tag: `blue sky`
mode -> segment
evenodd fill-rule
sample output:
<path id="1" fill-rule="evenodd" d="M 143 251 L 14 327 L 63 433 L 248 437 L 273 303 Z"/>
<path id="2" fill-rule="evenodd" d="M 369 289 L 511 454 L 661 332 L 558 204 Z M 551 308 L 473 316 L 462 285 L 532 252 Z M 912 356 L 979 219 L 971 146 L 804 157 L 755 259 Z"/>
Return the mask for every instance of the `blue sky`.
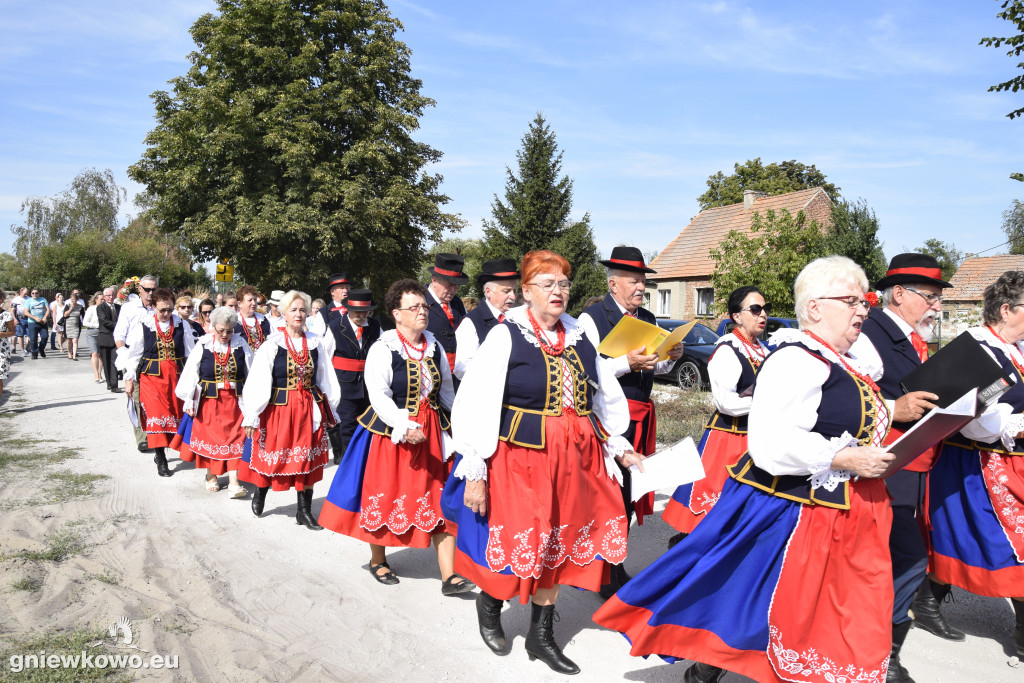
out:
<path id="1" fill-rule="evenodd" d="M 1012 25 L 997 18 L 999 1 L 771 2 L 488 2 L 391 0 L 390 9 L 404 24 L 414 72 L 438 106 L 427 110 L 417 137 L 445 153 L 435 170 L 445 176 L 444 191 L 453 199 L 447 208 L 469 221 L 463 236 L 478 236 L 494 195 L 503 193 L 506 165 L 513 165 L 522 135 L 537 111 L 543 111 L 564 153 L 564 170 L 575 182 L 574 214 L 589 212 L 600 251 L 624 242 L 648 251 L 662 249 L 697 212 L 707 176 L 756 156 L 767 162 L 793 159 L 819 167 L 847 198 L 864 198 L 877 213 L 887 257 L 934 237 L 977 253 L 1004 242 L 1000 216 L 1024 191 L 1008 174 L 1024 170 L 1024 121 L 1010 121 L 1004 114 L 1020 105 L 1022 95 L 988 93 L 988 86 L 1016 75 L 1015 61 L 999 50 L 978 46 L 981 36 L 1007 35 Z M 198 16 L 217 7 L 211 0 L 83 3 L 57 0 L 29 3 L 0 0 L 0 130 L 0 251 L 10 250 L 21 203 L 27 196 L 58 194 L 84 167 L 110 168 L 131 194 L 141 189 L 126 178 L 126 168 L 141 156 L 144 136 L 154 124 L 150 94 L 187 69 L 186 54 L 195 47 L 187 31 Z"/>

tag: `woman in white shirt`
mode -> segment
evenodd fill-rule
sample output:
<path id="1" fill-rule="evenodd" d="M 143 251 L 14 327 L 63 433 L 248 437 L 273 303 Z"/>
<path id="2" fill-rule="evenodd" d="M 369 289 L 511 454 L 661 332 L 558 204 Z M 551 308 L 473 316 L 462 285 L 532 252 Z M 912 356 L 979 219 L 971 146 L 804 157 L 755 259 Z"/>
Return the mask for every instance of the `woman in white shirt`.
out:
<path id="1" fill-rule="evenodd" d="M 85 330 L 84 335 L 85 341 L 90 351 L 90 360 L 94 375 L 94 382 L 99 383 L 104 382 L 102 371 L 102 359 L 97 340 L 99 324 L 97 313 L 97 306 L 103 299 L 102 293 L 98 292 L 91 297 L 88 307 L 82 319 L 82 326 Z"/>

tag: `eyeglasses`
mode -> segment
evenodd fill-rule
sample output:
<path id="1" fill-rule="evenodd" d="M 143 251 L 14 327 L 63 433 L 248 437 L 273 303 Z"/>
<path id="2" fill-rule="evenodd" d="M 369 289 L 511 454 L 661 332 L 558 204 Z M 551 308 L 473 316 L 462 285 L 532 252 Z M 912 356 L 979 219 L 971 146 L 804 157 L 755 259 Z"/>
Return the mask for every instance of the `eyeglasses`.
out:
<path id="1" fill-rule="evenodd" d="M 154 291 L 155 287 L 147 287 L 149 288 L 139 285 L 140 289 L 145 292 L 150 293 Z"/>
<path id="2" fill-rule="evenodd" d="M 429 309 L 428 305 L 424 303 L 425 304 L 417 304 L 409 307 L 403 308 L 398 308 L 395 310 L 405 311 L 409 311 L 414 313 L 425 312 Z"/>
<path id="3" fill-rule="evenodd" d="M 157 308 L 156 311 L 160 313 L 169 313 L 173 312 L 174 308 Z"/>
<path id="4" fill-rule="evenodd" d="M 178 307 L 179 310 L 194 310 L 194 306 L 184 305 Z"/>
<path id="5" fill-rule="evenodd" d="M 260 306 L 265 306 L 267 302 L 265 301 L 257 301 L 257 305 Z"/>
<path id="6" fill-rule="evenodd" d="M 771 303 L 765 303 L 764 305 L 752 304 L 748 308 L 740 309 L 740 312 L 747 311 L 751 312 L 755 316 L 760 316 L 763 311 L 766 315 L 771 313 L 772 305 Z"/>
<path id="7" fill-rule="evenodd" d="M 201 309 L 200 312 L 201 315 L 207 316 L 211 314 L 213 309 Z"/>
<path id="8" fill-rule="evenodd" d="M 835 297 L 815 297 L 816 299 L 823 300 L 832 300 L 841 302 L 846 304 L 849 308 L 854 309 L 860 306 L 867 310 L 871 309 L 871 303 L 865 299 L 861 299 L 852 295 L 847 296 Z"/>
<path id="9" fill-rule="evenodd" d="M 549 293 L 553 291 L 556 286 L 561 290 L 568 291 L 572 288 L 572 282 L 568 280 L 555 281 L 538 282 L 532 282 L 527 284 L 538 287 L 545 293 Z"/>
<path id="10" fill-rule="evenodd" d="M 917 294 L 925 299 L 929 306 L 933 305 L 938 302 L 942 303 L 942 297 L 940 294 L 928 293 L 920 291 L 911 287 L 903 286 L 903 289 Z"/>

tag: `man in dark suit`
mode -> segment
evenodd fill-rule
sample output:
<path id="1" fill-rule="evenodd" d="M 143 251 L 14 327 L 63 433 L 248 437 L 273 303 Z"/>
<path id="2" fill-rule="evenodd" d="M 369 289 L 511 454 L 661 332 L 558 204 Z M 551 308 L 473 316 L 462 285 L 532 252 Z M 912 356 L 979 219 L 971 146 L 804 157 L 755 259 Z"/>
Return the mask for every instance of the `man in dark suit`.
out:
<path id="1" fill-rule="evenodd" d="M 457 379 L 461 380 L 477 350 L 491 328 L 503 321 L 505 313 L 514 305 L 516 298 L 516 285 L 520 276 L 514 259 L 498 259 L 485 262 L 482 267 L 482 271 L 477 277 L 477 281 L 483 293 L 483 299 L 477 307 L 470 311 L 456 330 L 456 359 L 451 372 Z"/>
<path id="2" fill-rule="evenodd" d="M 369 400 L 364 381 L 364 369 L 367 351 L 380 335 L 381 327 L 376 318 L 369 316 L 376 308 L 370 290 L 356 289 L 349 291 L 343 302 L 347 312 L 341 316 L 332 317 L 328 323 L 328 333 L 324 338 L 329 351 L 333 341 L 333 354 L 331 358 L 340 386 L 340 400 L 336 410 L 339 419 L 337 429 L 329 431 L 335 464 L 339 463 L 355 430 L 358 418 L 369 406 Z"/>
<path id="3" fill-rule="evenodd" d="M 339 318 L 346 313 L 344 302 L 352 285 L 345 273 L 335 273 L 330 276 L 326 287 L 330 300 L 319 310 L 317 314 L 307 319 L 307 328 L 322 337 L 326 335 L 327 325 L 332 319 Z"/>
<path id="4" fill-rule="evenodd" d="M 927 392 L 904 393 L 900 381 L 928 357 L 928 345 L 936 319 L 941 313 L 941 290 L 952 285 L 943 280 L 938 262 L 931 256 L 915 253 L 896 255 L 891 261 L 886 276 L 875 284 L 882 293 L 882 308 L 872 308 L 862 326 L 862 334 L 849 351 L 877 383 L 886 401 L 893 401 L 892 425 L 884 444 L 894 441 L 928 410 L 935 406 L 930 402 L 939 397 Z M 893 517 L 890 535 L 890 549 L 894 582 L 893 645 L 887 682 L 904 683 L 912 680 L 899 659 L 900 650 L 912 623 L 908 612 L 912 611 L 917 625 L 947 640 L 964 641 L 964 633 L 949 626 L 938 606 L 951 587 L 927 579 L 928 549 L 923 529 L 924 504 L 929 472 L 938 454 L 937 444 L 886 480 L 891 499 Z"/>
<path id="5" fill-rule="evenodd" d="M 438 341 L 446 355 L 450 368 L 454 368 L 457 345 L 455 332 L 466 314 L 465 306 L 457 294 L 458 287 L 468 282 L 468 277 L 463 273 L 464 259 L 461 255 L 443 253 L 435 255 L 435 265 L 428 269 L 431 274 L 431 281 L 427 288 L 429 295 L 427 300 L 428 310 L 428 329 Z"/>
<path id="6" fill-rule="evenodd" d="M 111 305 L 114 298 L 114 287 L 109 287 L 103 290 L 103 301 L 98 304 L 96 312 L 99 326 L 97 332 L 97 345 L 100 350 L 102 364 L 108 390 L 115 393 L 119 393 L 117 371 L 114 365 L 114 359 L 116 348 L 114 333 L 119 310 Z"/>
<path id="7" fill-rule="evenodd" d="M 608 270 L 609 292 L 605 299 L 586 308 L 578 320 L 595 348 L 625 315 L 656 325 L 656 317 L 642 306 L 647 274 L 656 272 L 645 265 L 642 253 L 635 247 L 619 246 L 614 248 L 608 260 L 600 261 Z M 628 401 L 630 413 L 630 426 L 624 437 L 632 443 L 636 452 L 647 455 L 655 451 L 656 425 L 654 404 L 650 399 L 655 374 L 668 372 L 676 360 L 682 356 L 683 348 L 680 343 L 670 351 L 668 359 L 659 363 L 657 354 L 647 354 L 645 349 L 639 348 L 617 358 L 602 357 L 601 362 L 611 366 Z M 634 504 L 630 492 L 631 477 L 628 469 L 620 466 L 623 484 L 622 490 L 628 525 L 635 513 L 641 523 L 644 516 L 653 513 L 653 495 L 646 496 Z M 621 564 L 612 566 L 612 583 L 602 589 L 602 596 L 608 597 L 630 578 Z"/>

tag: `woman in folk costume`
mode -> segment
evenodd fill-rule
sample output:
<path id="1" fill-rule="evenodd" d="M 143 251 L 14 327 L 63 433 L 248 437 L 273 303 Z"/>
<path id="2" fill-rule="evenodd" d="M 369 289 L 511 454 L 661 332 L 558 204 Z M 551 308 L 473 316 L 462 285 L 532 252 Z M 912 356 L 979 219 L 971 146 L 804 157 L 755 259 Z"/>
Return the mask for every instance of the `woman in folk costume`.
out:
<path id="1" fill-rule="evenodd" d="M 1018 380 L 995 406 L 944 443 L 929 478 L 929 507 L 932 541 L 930 571 L 938 582 L 958 586 L 975 594 L 992 597 L 1011 597 L 1016 619 L 1013 641 L 1018 656 L 1024 656 L 1024 435 L 1024 322 L 1024 271 L 1008 271 L 984 291 L 983 326 L 967 330 L 996 356 L 1006 374 Z"/>
<path id="2" fill-rule="evenodd" d="M 524 645 L 531 660 L 539 658 L 557 673 L 576 674 L 580 668 L 562 652 L 554 640 L 552 622 L 561 584 L 596 591 L 610 579 L 610 563 L 619 564 L 626 558 L 626 519 L 613 456 L 626 466 L 643 462 L 621 435 L 629 427 L 629 408 L 612 370 L 598 362 L 597 352 L 576 320 L 564 313 L 570 289 L 570 263 L 551 251 L 533 251 L 524 256 L 522 266 L 524 306 L 510 309 L 504 320 L 487 334 L 461 384 L 453 413 L 454 443 L 462 459 L 454 475 L 465 478 L 464 506 L 460 510 L 456 568 L 482 588 L 477 603 L 479 630 L 486 645 L 497 654 L 505 654 L 507 641 L 499 619 L 504 600 L 531 601 L 530 629 Z"/>
<path id="3" fill-rule="evenodd" d="M 319 517 L 322 526 L 370 544 L 369 570 L 377 582 L 391 586 L 400 582 L 387 563 L 385 547 L 409 547 L 424 548 L 435 545 L 444 596 L 468 591 L 476 586 L 454 571 L 455 537 L 448 533 L 440 506 L 441 496 L 448 470 L 444 431 L 449 429 L 448 413 L 454 397 L 450 370 L 444 352 L 427 329 L 426 290 L 417 280 L 405 279 L 392 284 L 385 297 L 385 305 L 395 321 L 396 329 L 383 332 L 367 353 L 363 377 L 371 405 L 359 418 L 359 423 L 338 469 Z"/>
<path id="4" fill-rule="evenodd" d="M 218 476 L 227 473 L 229 477 L 229 492 L 232 498 L 243 498 L 247 491 L 237 482 L 245 438 L 240 398 L 253 356 L 252 351 L 239 334 L 234 332 L 239 315 L 230 308 L 222 307 L 214 310 L 210 317 L 213 331 L 199 338 L 185 365 L 175 391 L 191 424 L 188 443 L 181 445 L 179 452 L 182 460 L 194 461 L 197 468 L 207 468 L 206 487 L 211 493 L 219 490 Z"/>
<path id="5" fill-rule="evenodd" d="M 747 419 L 752 399 L 752 390 L 757 372 L 768 354 L 768 348 L 757 338 L 765 329 L 771 306 L 756 287 L 746 286 L 734 290 L 727 300 L 728 311 L 735 325 L 731 332 L 720 338 L 708 364 L 708 373 L 716 411 L 709 422 L 699 445 L 705 476 L 702 480 L 678 487 L 663 512 L 662 519 L 681 532 L 670 540 L 670 548 L 694 529 L 715 504 L 728 477 L 727 467 L 738 461 L 747 450 Z"/>
<path id="6" fill-rule="evenodd" d="M 811 261 L 795 280 L 795 306 L 801 329 L 776 333 L 782 344 L 761 365 L 749 414 L 748 454 L 732 467 L 718 503 L 694 531 L 630 582 L 595 614 L 594 622 L 627 635 L 633 655 L 657 655 L 698 660 L 684 675 L 685 682 L 719 682 L 726 668 L 760 681 L 801 681 L 823 683 L 841 680 L 882 683 L 886 678 L 891 642 L 892 579 L 888 543 L 892 513 L 884 480 L 893 457 L 878 448 L 889 427 L 889 410 L 874 383 L 846 353 L 857 337 L 869 307 L 864 295 L 868 282 L 861 268 L 845 257 L 834 256 Z"/>
<path id="7" fill-rule="evenodd" d="M 171 445 L 183 415 L 182 402 L 175 396 L 175 387 L 185 358 L 191 353 L 194 342 L 192 331 L 181 319 L 174 315 L 175 297 L 171 290 L 157 287 L 152 294 L 154 314 L 145 316 L 130 330 L 126 341 L 127 351 L 119 365 L 125 376 L 125 391 L 129 396 L 134 390 L 134 383 L 138 377 L 142 415 L 138 416 L 147 437 L 148 448 L 155 449 L 154 459 L 160 477 L 172 476 L 167 463 L 165 448 Z"/>
<path id="8" fill-rule="evenodd" d="M 258 292 L 253 286 L 244 285 L 236 292 L 239 314 L 235 332 L 243 336 L 252 351 L 256 352 L 272 331 L 270 323 L 264 315 L 257 311 Z"/>
<path id="9" fill-rule="evenodd" d="M 340 397 L 337 380 L 319 336 L 303 331 L 311 301 L 307 294 L 293 290 L 285 294 L 280 305 L 286 325 L 284 329 L 271 333 L 255 353 L 242 395 L 243 425 L 246 435 L 252 441 L 250 461 L 240 466 L 239 477 L 257 486 L 252 501 L 252 510 L 257 517 L 261 516 L 269 488 L 280 491 L 295 488 L 297 495 L 296 522 L 312 530 L 321 529 L 311 511 L 314 484 L 321 480 L 330 451 L 326 428 L 337 420 L 332 407 Z"/>

